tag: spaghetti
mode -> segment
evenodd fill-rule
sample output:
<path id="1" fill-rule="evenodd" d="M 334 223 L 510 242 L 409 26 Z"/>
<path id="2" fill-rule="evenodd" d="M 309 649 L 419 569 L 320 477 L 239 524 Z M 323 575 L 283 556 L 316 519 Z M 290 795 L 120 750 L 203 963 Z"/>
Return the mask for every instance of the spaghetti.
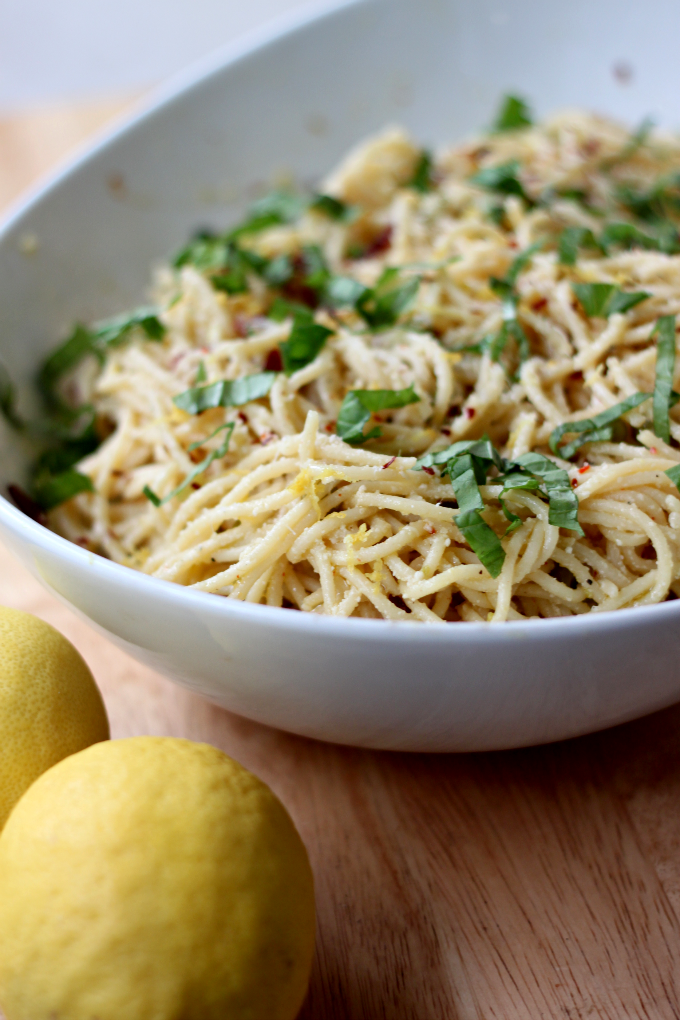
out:
<path id="1" fill-rule="evenodd" d="M 352 152 L 315 197 L 280 192 L 260 202 L 243 225 L 227 234 L 202 236 L 156 275 L 155 292 L 162 332 L 151 337 L 137 321 L 124 343 L 110 345 L 101 366 L 88 358 L 59 382 L 62 392 L 92 401 L 105 440 L 76 466 L 95 491 L 82 491 L 50 512 L 50 525 L 63 536 L 147 574 L 229 598 L 329 615 L 442 622 L 565 616 L 654 603 L 680 594 L 680 416 L 674 408 L 676 315 L 680 310 L 680 141 L 656 132 L 631 136 L 617 124 L 583 113 L 566 113 L 534 127 L 526 117 L 431 157 L 397 129 L 389 129 Z M 508 99 L 505 120 L 519 104 Z"/>

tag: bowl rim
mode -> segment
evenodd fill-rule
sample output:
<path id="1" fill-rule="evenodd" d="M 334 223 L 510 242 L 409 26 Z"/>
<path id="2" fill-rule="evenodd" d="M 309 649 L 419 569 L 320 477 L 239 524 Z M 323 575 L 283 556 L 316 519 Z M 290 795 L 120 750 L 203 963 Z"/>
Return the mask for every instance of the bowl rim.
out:
<path id="1" fill-rule="evenodd" d="M 220 617 L 226 616 L 289 631 L 341 637 L 344 632 L 356 638 L 397 640 L 400 644 L 442 644 L 513 643 L 529 629 L 532 636 L 544 640 L 567 634 L 573 638 L 589 635 L 592 629 L 614 632 L 623 627 L 644 626 L 650 613 L 653 619 L 665 615 L 674 620 L 680 613 L 680 599 L 600 613 L 592 612 L 575 616 L 504 621 L 500 626 L 487 621 L 459 622 L 445 627 L 422 621 L 333 617 L 245 602 L 200 591 L 143 573 L 82 548 L 29 518 L 0 493 L 0 522 L 22 542 L 39 547 L 61 560 L 72 561 L 76 568 L 94 570 L 122 587 L 129 584 L 163 601 Z M 139 129 L 172 104 L 249 57 L 302 30 L 340 15 L 349 8 L 373 6 L 377 0 L 310 0 L 302 6 L 271 19 L 195 61 L 152 90 L 129 111 L 98 132 L 13 201 L 0 222 L 0 245 L 33 209 L 47 200 L 60 184 L 119 139 Z"/>

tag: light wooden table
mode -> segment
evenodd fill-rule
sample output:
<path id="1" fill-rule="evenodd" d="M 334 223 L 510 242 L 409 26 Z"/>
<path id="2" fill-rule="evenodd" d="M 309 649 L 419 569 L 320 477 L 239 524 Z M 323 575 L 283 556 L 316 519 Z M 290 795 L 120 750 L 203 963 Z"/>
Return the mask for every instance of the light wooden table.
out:
<path id="1" fill-rule="evenodd" d="M 680 706 L 603 734 L 545 748 L 493 754 L 431 757 L 368 752 L 323 745 L 278 733 L 219 710 L 132 661 L 93 632 L 45 592 L 6 552 L 0 550 L 0 602 L 28 610 L 52 622 L 82 651 L 103 690 L 115 737 L 144 733 L 180 735 L 217 744 L 273 786 L 291 812 L 309 849 L 316 878 L 318 901 L 318 952 L 303 1020 L 567 1020 L 680 1018 Z M 61 110 L 0 122 L 0 201 L 6 201 L 73 143 L 114 112 L 115 103 L 99 108 Z"/>

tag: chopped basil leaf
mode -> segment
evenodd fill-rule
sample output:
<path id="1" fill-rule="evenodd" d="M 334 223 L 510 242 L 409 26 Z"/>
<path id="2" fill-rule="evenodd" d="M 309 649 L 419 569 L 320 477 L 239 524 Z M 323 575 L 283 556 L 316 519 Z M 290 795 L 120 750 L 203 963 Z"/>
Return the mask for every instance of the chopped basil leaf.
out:
<path id="1" fill-rule="evenodd" d="M 665 442 L 670 442 L 670 427 L 669 412 L 673 395 L 673 383 L 676 355 L 675 315 L 659 317 L 654 332 L 657 336 L 657 350 L 654 391 L 653 396 L 653 426 L 654 434 Z"/>
<path id="2" fill-rule="evenodd" d="M 271 192 L 253 204 L 248 211 L 246 220 L 231 230 L 226 236 L 228 240 L 234 240 L 242 236 L 263 231 L 273 226 L 287 224 L 295 221 L 301 216 L 307 205 L 305 198 L 290 192 L 280 190 Z"/>
<path id="3" fill-rule="evenodd" d="M 506 537 L 519 528 L 523 523 L 522 518 L 512 513 L 507 506 L 504 500 L 501 497 L 499 500 L 503 514 L 510 523 L 509 524 L 503 537 Z"/>
<path id="4" fill-rule="evenodd" d="M 498 133 L 516 130 L 531 126 L 533 122 L 531 110 L 525 101 L 519 97 L 508 94 L 504 98 L 500 109 L 494 122 L 492 130 Z"/>
<path id="5" fill-rule="evenodd" d="M 227 430 L 226 438 L 218 448 L 207 455 L 202 461 L 198 463 L 179 486 L 165 497 L 160 498 L 146 485 L 143 490 L 144 495 L 157 507 L 161 506 L 177 496 L 185 489 L 216 460 L 226 455 L 235 425 L 232 421 L 221 425 L 207 437 L 192 444 L 188 448 L 188 452 L 195 450 L 223 430 Z"/>
<path id="6" fill-rule="evenodd" d="M 215 289 L 233 295 L 247 292 L 248 288 L 248 283 L 245 273 L 241 270 L 234 269 L 228 272 L 211 277 L 211 283 Z"/>
<path id="7" fill-rule="evenodd" d="M 336 432 L 341 439 L 350 444 L 358 444 L 381 435 L 381 429 L 373 428 L 368 434 L 364 434 L 364 427 L 368 422 L 372 413 L 383 410 L 400 408 L 420 401 L 411 384 L 407 389 L 397 390 L 352 390 L 347 393 L 341 406 L 336 425 Z"/>
<path id="8" fill-rule="evenodd" d="M 517 316 L 517 306 L 520 299 L 515 287 L 518 276 L 527 266 L 535 253 L 543 247 L 543 242 L 536 242 L 520 253 L 513 261 L 504 278 L 490 277 L 489 286 L 503 301 L 503 324 L 498 333 L 491 337 L 485 347 L 493 361 L 498 361 L 509 340 L 512 339 L 516 342 L 520 365 L 530 357 L 530 344 Z"/>
<path id="9" fill-rule="evenodd" d="M 352 206 L 337 198 L 326 194 L 317 194 L 310 204 L 310 208 L 325 215 L 330 219 L 345 223 L 348 223 L 355 219 L 359 212 L 356 206 Z"/>
<path id="10" fill-rule="evenodd" d="M 262 275 L 268 285 L 272 287 L 279 287 L 289 281 L 293 275 L 293 265 L 290 256 L 286 254 L 282 254 L 272 259 L 264 270 Z"/>
<path id="11" fill-rule="evenodd" d="M 142 307 L 131 312 L 96 323 L 91 330 L 77 324 L 69 338 L 49 355 L 40 368 L 37 379 L 39 388 L 49 404 L 60 407 L 63 403 L 54 390 L 59 379 L 83 360 L 87 355 L 93 355 L 103 364 L 106 349 L 126 342 L 134 328 L 142 328 L 149 340 L 161 341 L 167 331 L 158 318 L 156 309 L 151 307 Z"/>
<path id="12" fill-rule="evenodd" d="M 218 407 L 239 406 L 258 399 L 269 393 L 277 374 L 273 372 L 260 372 L 239 379 L 218 381 L 207 386 L 191 388 L 172 398 L 176 406 L 190 414 L 200 414 L 206 410 Z"/>
<path id="13" fill-rule="evenodd" d="M 638 128 L 632 134 L 629 140 L 619 153 L 603 161 L 600 167 L 604 170 L 608 170 L 617 165 L 630 159 L 645 143 L 649 134 L 654 126 L 654 120 L 650 117 L 645 117 Z"/>
<path id="14" fill-rule="evenodd" d="M 476 463 L 473 457 L 469 454 L 464 454 L 450 461 L 445 469 L 449 476 L 460 511 L 481 510 L 485 507 L 479 488 L 479 483 L 484 484 L 486 477 L 486 469 L 483 464 Z"/>
<path id="15" fill-rule="evenodd" d="M 530 451 L 512 461 L 512 467 L 517 467 L 541 479 L 549 501 L 549 524 L 574 531 L 581 535 L 585 534 L 578 522 L 578 499 L 571 485 L 567 472 L 542 455 Z"/>
<path id="16" fill-rule="evenodd" d="M 223 245 L 224 252 L 222 261 L 219 266 L 214 266 L 220 271 L 211 276 L 211 282 L 215 288 L 230 294 L 245 293 L 248 289 L 248 273 L 254 272 L 265 277 L 276 260 L 272 262 L 252 251 L 241 248 L 233 242 Z"/>
<path id="17" fill-rule="evenodd" d="M 25 424 L 19 415 L 16 409 L 16 394 L 14 385 L 8 372 L 2 362 L 0 362 L 0 413 L 7 421 L 11 426 L 18 430 L 22 430 Z"/>
<path id="18" fill-rule="evenodd" d="M 42 472 L 34 478 L 31 486 L 32 496 L 41 508 L 46 511 L 52 509 L 84 491 L 94 492 L 94 488 L 90 478 L 71 468 L 70 468 L 57 474 Z"/>
<path id="19" fill-rule="evenodd" d="M 510 471 L 510 473 L 501 476 L 494 480 L 495 482 L 502 483 L 504 492 L 516 489 L 532 491 L 539 488 L 539 484 L 536 479 L 520 471 Z"/>
<path id="20" fill-rule="evenodd" d="M 224 240 L 208 231 L 203 231 L 196 234 L 192 241 L 178 252 L 175 256 L 172 263 L 175 268 L 180 268 L 185 265 L 190 264 L 201 270 L 215 269 L 223 267 L 228 262 L 228 245 Z"/>
<path id="21" fill-rule="evenodd" d="M 402 314 L 413 302 L 419 289 L 420 277 L 413 277 L 400 284 L 398 280 L 399 269 L 391 267 L 384 270 L 374 288 L 365 289 L 356 301 L 356 310 L 371 328 L 378 329 L 393 326 Z"/>
<path id="22" fill-rule="evenodd" d="M 651 394 L 638 392 L 593 417 L 564 423 L 556 427 L 552 432 L 549 438 L 549 446 L 553 453 L 565 459 L 570 459 L 577 450 L 585 443 L 599 441 L 610 441 L 613 437 L 613 424 L 625 414 L 636 407 L 649 398 Z M 558 444 L 561 438 L 568 434 L 578 434 L 580 438 L 569 443 L 560 448 Z"/>
<path id="23" fill-rule="evenodd" d="M 195 384 L 197 385 L 206 381 L 207 379 L 207 373 L 205 363 L 201 360 L 199 363 L 195 379 Z"/>
<path id="24" fill-rule="evenodd" d="M 156 307 L 144 306 L 123 314 L 95 323 L 91 331 L 94 339 L 94 345 L 98 348 L 116 346 L 126 341 L 130 332 L 136 327 L 140 327 L 145 333 L 148 339 L 156 341 L 162 340 L 166 332 L 166 328 L 158 318 Z"/>
<path id="25" fill-rule="evenodd" d="M 572 290 L 588 317 L 607 317 L 615 313 L 624 313 L 651 296 L 648 292 L 623 292 L 615 284 L 601 283 L 572 283 Z"/>
<path id="26" fill-rule="evenodd" d="M 488 439 L 459 441 L 440 451 L 424 455 L 416 461 L 413 470 L 447 464 L 457 457 L 468 454 L 479 460 L 495 466 L 501 471 L 504 469 L 504 461 Z"/>
<path id="27" fill-rule="evenodd" d="M 304 268 L 303 277 L 304 284 L 317 292 L 321 292 L 325 286 L 331 274 L 322 251 L 318 246 L 314 245 L 302 247 L 302 260 Z"/>
<path id="28" fill-rule="evenodd" d="M 610 247 L 619 246 L 627 249 L 637 247 L 647 249 L 658 249 L 658 240 L 646 234 L 633 224 L 622 222 L 614 222 L 606 225 L 600 235 L 599 244 L 607 254 Z"/>
<path id="29" fill-rule="evenodd" d="M 323 291 L 323 302 L 333 308 L 355 306 L 357 302 L 367 290 L 365 286 L 351 277 L 338 275 L 330 277 Z"/>
<path id="30" fill-rule="evenodd" d="M 279 345 L 285 372 L 288 376 L 303 368 L 314 360 L 318 356 L 326 341 L 333 331 L 322 325 L 314 322 L 310 315 L 296 314 L 288 339 Z"/>
<path id="31" fill-rule="evenodd" d="M 675 172 L 669 175 L 661 176 L 648 190 L 640 190 L 635 183 L 625 183 L 618 186 L 616 193 L 618 201 L 636 217 L 647 222 L 657 224 L 680 212 L 680 173 Z"/>
<path id="32" fill-rule="evenodd" d="M 678 489 L 680 492 L 680 463 L 666 470 L 665 472 Z"/>
<path id="33" fill-rule="evenodd" d="M 482 564 L 493 578 L 497 577 L 501 572 L 505 558 L 505 554 L 499 538 L 493 530 L 481 517 L 479 510 L 474 509 L 459 513 L 455 519 L 455 523 Z"/>
<path id="34" fill-rule="evenodd" d="M 625 292 L 617 290 L 613 295 L 608 307 L 607 315 L 618 313 L 623 314 L 651 296 L 649 292 Z"/>
<path id="35" fill-rule="evenodd" d="M 412 178 L 406 185 L 422 194 L 424 194 L 432 190 L 434 186 L 432 175 L 433 165 L 432 157 L 430 152 L 426 150 L 422 150 Z"/>
<path id="36" fill-rule="evenodd" d="M 518 177 L 520 165 L 515 159 L 502 164 L 480 170 L 470 178 L 470 183 L 486 190 L 506 195 L 516 195 L 522 198 L 530 205 L 534 204 L 525 191 L 523 186 Z"/>
<path id="37" fill-rule="evenodd" d="M 559 262 L 564 265 L 574 266 L 577 260 L 579 247 L 587 247 L 597 251 L 601 250 L 600 245 L 591 230 L 587 228 L 571 226 L 564 229 L 560 236 L 558 246 Z"/>
<path id="38" fill-rule="evenodd" d="M 64 343 L 53 351 L 42 364 L 38 374 L 38 385 L 43 395 L 49 403 L 60 403 L 54 392 L 55 383 L 89 354 L 94 353 L 91 332 L 81 325 L 76 325 L 72 334 Z M 100 362 L 102 356 L 97 352 Z"/>
<path id="39" fill-rule="evenodd" d="M 305 305 L 296 301 L 292 301 L 277 295 L 268 312 L 268 317 L 276 321 L 282 321 L 289 317 L 300 316 L 312 320 L 313 316 L 311 310 Z"/>
<path id="40" fill-rule="evenodd" d="M 483 529 L 488 527 L 478 515 L 484 505 L 478 486 L 486 480 L 486 475 L 492 466 L 498 469 L 499 475 L 491 480 L 491 484 L 503 484 L 503 493 L 514 489 L 533 490 L 540 489 L 549 500 L 549 523 L 583 534 L 578 521 L 578 500 L 571 486 L 567 472 L 542 455 L 528 452 L 514 460 L 504 460 L 487 439 L 454 443 L 446 449 L 425 455 L 416 461 L 414 469 L 441 466 L 444 473 L 449 474 L 461 512 L 455 521 L 476 553 L 492 575 L 496 577 L 502 566 L 504 553 L 499 553 L 500 542 L 492 529 L 488 529 L 495 537 L 495 542 Z M 510 512 L 500 497 L 503 513 L 511 523 L 506 535 L 521 525 L 522 520 Z M 485 559 L 473 541 L 480 543 Z M 461 517 L 464 513 L 478 516 L 469 518 Z"/>

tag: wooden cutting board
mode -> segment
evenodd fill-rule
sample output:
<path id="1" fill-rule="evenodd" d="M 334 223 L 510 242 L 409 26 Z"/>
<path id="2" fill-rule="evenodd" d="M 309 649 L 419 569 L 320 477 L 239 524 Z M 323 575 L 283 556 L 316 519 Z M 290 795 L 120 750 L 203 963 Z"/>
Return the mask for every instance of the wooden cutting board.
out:
<path id="1" fill-rule="evenodd" d="M 136 734 L 169 734 L 210 742 L 225 750 L 269 783 L 288 807 L 308 847 L 315 874 L 318 904 L 317 954 L 308 998 L 300 1017 L 308 1020 L 623 1020 L 680 1018 L 680 706 L 606 733 L 543 748 L 491 754 L 435 756 L 378 753 L 328 746 L 279 733 L 219 710 L 127 658 L 48 594 L 0 547 L 0 603 L 34 612 L 60 629 L 82 651 L 102 689 L 116 738 Z M 112 114 L 117 104 L 96 107 L 61 109 L 0 121 L 0 201 L 7 201 L 65 150 Z"/>

